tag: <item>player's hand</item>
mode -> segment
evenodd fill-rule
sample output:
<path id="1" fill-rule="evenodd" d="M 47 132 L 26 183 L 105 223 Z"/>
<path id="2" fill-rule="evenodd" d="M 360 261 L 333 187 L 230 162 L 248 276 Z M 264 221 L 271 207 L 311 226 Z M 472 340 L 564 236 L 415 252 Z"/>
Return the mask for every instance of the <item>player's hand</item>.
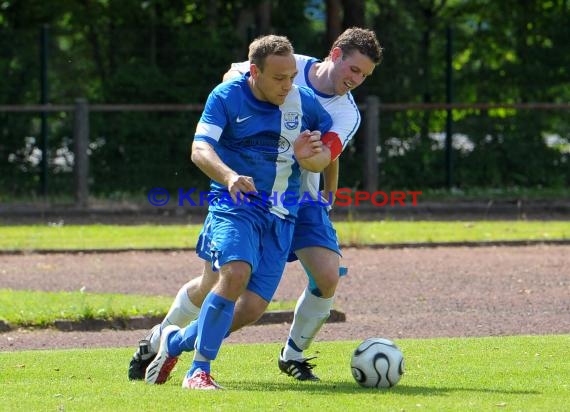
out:
<path id="1" fill-rule="evenodd" d="M 323 144 L 321 141 L 321 131 L 308 131 L 308 130 L 301 133 L 297 138 L 294 143 L 294 154 L 297 159 L 304 159 L 309 158 L 323 151 Z"/>
<path id="2" fill-rule="evenodd" d="M 237 203 L 238 199 L 238 193 L 244 194 L 248 193 L 257 192 L 257 190 L 254 184 L 253 178 L 248 176 L 238 175 L 237 174 L 231 176 L 228 180 L 227 184 L 228 190 L 233 201 Z"/>

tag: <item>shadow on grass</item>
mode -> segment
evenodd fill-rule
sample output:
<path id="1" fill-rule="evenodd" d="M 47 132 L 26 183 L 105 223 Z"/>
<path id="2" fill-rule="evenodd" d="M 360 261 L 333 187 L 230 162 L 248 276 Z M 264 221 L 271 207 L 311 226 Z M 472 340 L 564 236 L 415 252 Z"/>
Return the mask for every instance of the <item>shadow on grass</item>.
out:
<path id="1" fill-rule="evenodd" d="M 359 386 L 353 382 L 333 382 L 327 383 L 291 382 L 287 383 L 260 381 L 261 382 L 247 382 L 228 381 L 223 383 L 225 387 L 231 390 L 252 391 L 289 391 L 302 392 L 316 394 L 335 394 L 342 393 L 353 394 L 369 392 L 388 393 L 415 396 L 419 395 L 424 396 L 445 396 L 452 393 L 463 392 L 518 395 L 539 395 L 543 393 L 535 390 L 506 390 L 495 388 L 476 388 L 454 387 L 438 387 L 414 386 L 403 384 L 387 389 L 364 388 Z"/>

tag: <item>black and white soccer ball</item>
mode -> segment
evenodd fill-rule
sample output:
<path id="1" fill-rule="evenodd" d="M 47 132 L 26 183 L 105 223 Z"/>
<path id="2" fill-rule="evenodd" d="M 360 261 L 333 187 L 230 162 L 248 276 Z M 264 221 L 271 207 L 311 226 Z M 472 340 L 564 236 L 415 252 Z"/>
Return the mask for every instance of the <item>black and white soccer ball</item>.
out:
<path id="1" fill-rule="evenodd" d="M 402 352 L 391 340 L 383 338 L 370 338 L 363 341 L 355 350 L 352 356 L 351 363 L 351 368 L 353 377 L 361 386 L 377 388 L 389 388 L 397 384 L 404 373 L 404 360 Z"/>

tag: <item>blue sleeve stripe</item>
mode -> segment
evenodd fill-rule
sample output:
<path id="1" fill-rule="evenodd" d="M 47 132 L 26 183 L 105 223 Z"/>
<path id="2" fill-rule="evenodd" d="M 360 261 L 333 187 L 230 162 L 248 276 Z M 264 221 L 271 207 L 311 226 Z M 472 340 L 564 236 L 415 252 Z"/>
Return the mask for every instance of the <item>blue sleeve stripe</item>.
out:
<path id="1" fill-rule="evenodd" d="M 202 135 L 195 135 L 194 140 L 197 141 L 203 141 L 210 144 L 210 145 L 215 146 L 217 145 L 217 141 L 208 136 Z"/>

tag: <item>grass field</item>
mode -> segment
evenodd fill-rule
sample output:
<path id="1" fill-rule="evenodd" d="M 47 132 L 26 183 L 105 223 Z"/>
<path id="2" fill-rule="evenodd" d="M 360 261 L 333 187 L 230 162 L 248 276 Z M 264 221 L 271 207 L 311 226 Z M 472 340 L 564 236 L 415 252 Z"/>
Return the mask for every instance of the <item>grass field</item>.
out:
<path id="1" fill-rule="evenodd" d="M 405 222 L 393 221 L 379 222 L 339 222 L 335 224 L 340 242 L 344 245 L 366 245 L 406 243 L 465 242 L 570 239 L 570 221 L 550 221 L 546 222 L 526 221 L 435 222 L 431 221 Z M 84 226 L 0 226 L 0 250 L 35 250 L 50 249 L 67 250 L 71 249 L 178 248 L 193 248 L 202 225 L 183 225 L 161 226 L 150 225 L 132 226 L 100 225 Z"/>
<path id="2" fill-rule="evenodd" d="M 158 296 L 123 294 L 71 292 L 49 292 L 0 289 L 0 320 L 6 321 L 13 327 L 44 327 L 53 326 L 56 320 L 70 320 L 74 321 L 92 319 L 117 319 L 138 316 L 165 316 L 172 302 L 172 296 Z M 274 301 L 269 304 L 268 310 L 290 310 L 294 309 L 296 301 Z"/>
<path id="3" fill-rule="evenodd" d="M 126 367 L 133 348 L 0 352 L 0 411 L 163 411 L 233 411 L 237 409 L 259 411 L 474 411 L 568 411 L 570 403 L 570 363 L 568 359 L 570 335 L 532 336 L 434 339 L 404 339 L 396 341 L 404 353 L 407 371 L 398 386 L 388 390 L 361 389 L 352 378 L 349 367 L 350 355 L 359 341 L 317 342 L 310 349 L 319 355 L 317 372 L 322 379 L 321 383 L 299 383 L 279 373 L 275 363 L 280 344 L 224 345 L 213 367 L 214 376 L 227 390 L 214 393 L 188 392 L 179 387 L 192 355 L 185 354 L 173 374 L 173 379 L 160 387 L 126 380 Z M 336 225 L 342 243 L 359 244 L 508 240 L 570 239 L 570 222 L 342 222 Z M 0 250 L 120 248 L 164 248 L 193 247 L 199 226 L 15 226 L 0 227 Z M 0 294 L 0 309 L 16 318 L 32 306 L 37 311 L 29 316 L 37 321 L 43 319 L 41 306 L 66 301 L 66 296 L 58 293 L 48 296 L 33 292 L 23 295 L 11 292 Z M 95 305 L 79 295 L 68 301 L 67 311 L 76 316 L 91 316 Z M 123 314 L 133 304 L 121 295 L 104 296 L 98 305 Z M 121 302 L 117 308 L 109 302 Z M 18 300 L 24 307 L 15 307 Z"/>
<path id="4" fill-rule="evenodd" d="M 328 411 L 567 411 L 570 400 L 570 364 L 567 359 L 570 336 L 523 336 L 486 338 L 403 340 L 397 341 L 405 356 L 406 372 L 399 385 L 387 390 L 360 388 L 352 378 L 349 365 L 351 353 L 358 342 L 315 342 L 314 349 L 320 353 L 317 371 L 322 379 L 321 383 L 300 383 L 279 373 L 274 361 L 279 344 L 247 345 L 226 345 L 213 365 L 216 378 L 227 389 L 216 393 L 187 391 L 179 387 L 191 358 L 188 353 L 182 357 L 170 381 L 161 386 L 149 386 L 141 382 L 129 382 L 126 378 L 126 361 L 131 355 L 131 349 L 43 351 L 0 353 L 0 409 L 8 411 L 149 411 L 153 410 L 170 411 L 235 411 L 298 411 L 305 410 Z"/>

